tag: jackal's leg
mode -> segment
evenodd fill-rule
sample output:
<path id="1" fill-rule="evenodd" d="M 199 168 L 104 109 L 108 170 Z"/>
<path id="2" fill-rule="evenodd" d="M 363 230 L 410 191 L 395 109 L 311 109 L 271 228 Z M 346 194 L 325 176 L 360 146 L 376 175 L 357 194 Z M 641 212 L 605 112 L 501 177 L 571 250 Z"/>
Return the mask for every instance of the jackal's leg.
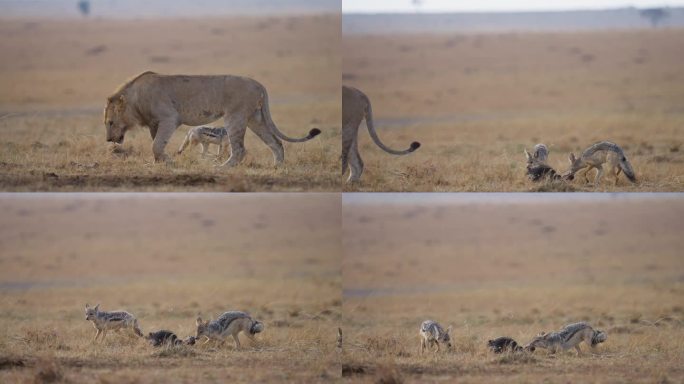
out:
<path id="1" fill-rule="evenodd" d="M 92 341 L 94 342 L 97 341 L 97 340 L 101 333 L 101 331 L 102 330 L 98 329 L 97 328 L 96 333 Z"/>
<path id="2" fill-rule="evenodd" d="M 585 168 L 578 172 L 581 173 L 585 180 L 586 185 L 587 184 L 590 182 L 588 178 L 587 173 L 593 168 L 591 167 L 585 167 Z"/>
<path id="3" fill-rule="evenodd" d="M 133 330 L 136 335 L 140 337 L 144 337 L 144 335 L 141 330 L 136 320 L 133 325 Z"/>
<path id="4" fill-rule="evenodd" d="M 621 171 L 621 168 L 619 167 L 617 167 L 617 169 L 615 173 L 615 184 L 617 187 L 619 175 Z"/>
<path id="5" fill-rule="evenodd" d="M 440 346 L 439 342 L 435 341 L 434 343 L 436 344 L 436 352 L 437 354 L 440 350 Z"/>
<path id="6" fill-rule="evenodd" d="M 208 148 L 208 144 L 204 143 L 201 143 L 202 150 L 201 154 L 201 158 L 205 158 Z"/>
<path id="7" fill-rule="evenodd" d="M 239 341 L 238 336 L 237 334 L 233 334 L 232 336 L 234 339 L 236 345 L 236 349 L 239 350 L 241 349 L 241 346 Z"/>
<path id="8" fill-rule="evenodd" d="M 421 337 L 420 346 L 420 354 L 423 354 L 426 346 L 425 345 L 425 339 Z"/>
<path id="9" fill-rule="evenodd" d="M 598 187 L 600 184 L 600 180 L 603 174 L 603 167 L 600 165 L 596 166 L 596 167 L 598 171 L 595 177 L 594 183 L 594 187 Z"/>
<path id="10" fill-rule="evenodd" d="M 252 342 L 255 344 L 258 344 L 258 342 L 254 335 L 253 335 L 248 332 L 244 332 L 244 333 L 250 340 Z"/>
<path id="11" fill-rule="evenodd" d="M 103 328 L 101 339 L 101 341 L 103 341 L 106 335 L 107 331 L 106 327 L 104 330 Z"/>
<path id="12" fill-rule="evenodd" d="M 578 344 L 577 346 L 576 344 L 575 348 L 577 352 L 577 355 L 580 356 L 581 354 L 581 350 Z"/>

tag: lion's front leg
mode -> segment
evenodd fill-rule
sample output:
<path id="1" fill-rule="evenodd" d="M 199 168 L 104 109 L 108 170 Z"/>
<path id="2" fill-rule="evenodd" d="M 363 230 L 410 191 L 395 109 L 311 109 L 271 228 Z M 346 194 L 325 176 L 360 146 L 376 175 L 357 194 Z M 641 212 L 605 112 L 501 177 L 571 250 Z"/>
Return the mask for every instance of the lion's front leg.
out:
<path id="1" fill-rule="evenodd" d="M 174 119 L 170 120 L 166 120 L 159 123 L 157 131 L 154 139 L 152 148 L 155 160 L 156 163 L 168 161 L 168 158 L 164 151 L 166 146 L 172 135 L 178 127 L 177 120 L 174 116 Z"/>

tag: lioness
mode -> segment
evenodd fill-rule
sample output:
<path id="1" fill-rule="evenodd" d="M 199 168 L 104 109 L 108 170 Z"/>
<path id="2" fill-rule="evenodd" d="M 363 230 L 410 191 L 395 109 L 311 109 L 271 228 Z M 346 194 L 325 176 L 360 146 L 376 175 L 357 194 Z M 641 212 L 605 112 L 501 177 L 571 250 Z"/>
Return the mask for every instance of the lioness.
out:
<path id="1" fill-rule="evenodd" d="M 167 159 L 164 149 L 175 130 L 182 124 L 193 126 L 208 124 L 224 116 L 224 122 L 230 138 L 231 156 L 223 165 L 232 166 L 237 165 L 245 156 L 244 137 L 247 126 L 272 150 L 276 165 L 284 162 L 284 151 L 281 140 L 292 142 L 303 142 L 311 139 L 320 133 L 319 129 L 312 129 L 305 138 L 290 138 L 278 130 L 271 118 L 266 90 L 263 85 L 250 78 L 226 75 L 206 76 L 162 75 L 148 71 L 137 76 L 120 87 L 107 101 L 104 113 L 104 121 L 106 128 L 106 139 L 110 142 L 123 143 L 125 133 L 134 126 L 148 127 L 153 140 L 152 147 L 156 163 Z"/>
<path id="2" fill-rule="evenodd" d="M 364 165 L 358 150 L 358 129 L 362 121 L 365 119 L 370 136 L 378 147 L 391 154 L 398 155 L 403 155 L 411 153 L 420 147 L 420 142 L 412 142 L 409 149 L 401 151 L 390 149 L 381 142 L 375 130 L 373 123 L 371 103 L 366 95 L 358 89 L 352 87 L 344 86 L 342 87 L 343 99 L 342 97 L 343 120 L 342 145 L 342 174 L 344 175 L 348 166 L 350 174 L 347 182 L 354 182 L 359 180 L 363 171 Z"/>

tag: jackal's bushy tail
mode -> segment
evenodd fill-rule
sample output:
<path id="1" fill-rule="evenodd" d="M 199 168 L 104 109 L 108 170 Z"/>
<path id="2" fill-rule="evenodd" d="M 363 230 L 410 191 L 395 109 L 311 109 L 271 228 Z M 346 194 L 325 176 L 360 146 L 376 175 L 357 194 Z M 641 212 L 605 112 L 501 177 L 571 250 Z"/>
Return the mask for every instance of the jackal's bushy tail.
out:
<path id="1" fill-rule="evenodd" d="M 593 337 L 592 335 L 591 345 L 594 346 L 607 340 L 607 336 L 605 332 L 599 330 L 595 330 Z"/>
<path id="2" fill-rule="evenodd" d="M 190 138 L 192 130 L 190 130 L 186 135 L 183 142 L 182 143 L 177 152 L 177 154 L 181 154 L 184 150 L 189 144 L 190 142 Z"/>
<path id="3" fill-rule="evenodd" d="M 632 183 L 636 183 L 636 178 L 633 170 L 631 165 L 627 159 L 623 154 L 619 161 L 619 166 L 625 175 Z"/>

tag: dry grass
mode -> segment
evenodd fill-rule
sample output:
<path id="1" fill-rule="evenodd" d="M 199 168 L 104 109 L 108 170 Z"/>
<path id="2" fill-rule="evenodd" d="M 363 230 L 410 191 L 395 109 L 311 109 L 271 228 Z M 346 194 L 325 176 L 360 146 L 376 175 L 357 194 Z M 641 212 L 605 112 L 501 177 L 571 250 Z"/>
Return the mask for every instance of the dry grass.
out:
<path id="1" fill-rule="evenodd" d="M 387 144 L 396 148 L 406 148 L 411 141 L 418 140 L 424 145 L 412 155 L 400 158 L 387 155 L 374 146 L 366 133 L 361 132 L 360 148 L 367 167 L 360 185 L 344 187 L 348 191 L 534 191 L 539 187 L 526 180 L 523 148 L 542 142 L 550 147 L 550 165 L 560 172 L 568 168 L 567 154 L 572 151 L 579 152 L 596 141 L 611 140 L 623 146 L 640 182 L 633 186 L 623 178 L 617 187 L 607 182 L 598 191 L 684 191 L 684 154 L 682 150 L 684 115 L 680 100 L 684 99 L 684 55 L 679 47 L 684 37 L 684 29 L 661 30 L 585 32 L 579 33 L 524 33 L 469 35 L 445 34 L 439 35 L 343 36 L 343 83 L 360 88 L 370 97 L 380 135 Z M 574 181 L 570 190 L 593 191 L 593 186 Z"/>
<path id="2" fill-rule="evenodd" d="M 346 336 L 343 357 L 343 375 L 353 382 L 470 382 L 678 382 L 684 379 L 683 359 L 684 315 L 681 300 L 684 289 L 681 279 L 684 269 L 681 255 L 684 205 L 679 197 L 674 199 L 590 202 L 518 203 L 464 203 L 453 197 L 452 202 L 430 203 L 433 197 L 425 196 L 421 202 L 398 204 L 348 204 L 344 206 L 343 327 Z M 585 345 L 581 358 L 570 352 L 552 356 L 541 349 L 533 354 L 494 355 L 486 349 L 487 340 L 507 335 L 524 344 L 539 332 L 555 330 L 573 321 L 587 321 L 608 334 L 608 340 L 593 352 Z M 419 355 L 419 323 L 429 318 L 454 327 L 454 351 Z"/>
<path id="3" fill-rule="evenodd" d="M 16 196 L 3 198 L 2 237 L 3 250 L 0 260 L 0 382 L 270 382 L 328 382 L 340 376 L 339 353 L 336 349 L 336 332 L 341 316 L 339 226 L 339 196 L 326 194 L 288 195 L 172 196 L 155 194 L 142 196 L 54 196 L 50 197 Z M 235 351 L 232 342 L 156 350 L 131 333 L 109 333 L 103 343 L 91 344 L 95 329 L 84 319 L 83 305 L 98 302 L 104 310 L 125 309 L 136 315 L 144 332 L 168 328 L 183 338 L 194 333 L 195 317 L 214 317 L 229 309 L 247 310 L 266 325 L 255 346 L 242 336 L 243 351 Z"/>
<path id="4" fill-rule="evenodd" d="M 141 190 L 168 191 L 327 191 L 340 189 L 339 166 L 340 84 L 339 15 L 288 17 L 127 21 L 99 20 L 39 21 L 4 21 L 0 27 L 0 48 L 3 52 L 0 79 L 0 189 L 16 191 L 38 190 L 61 191 Z M 195 149 L 175 159 L 171 166 L 153 165 L 149 132 L 141 130 L 133 131 L 121 150 L 114 151 L 105 141 L 101 114 L 105 99 L 126 79 L 146 70 L 172 74 L 235 74 L 255 78 L 269 89 L 272 116 L 280 129 L 292 136 L 304 135 L 312 127 L 321 128 L 323 135 L 305 144 L 286 144 L 286 165 L 275 169 L 271 151 L 251 132 L 246 136 L 247 158 L 242 165 L 234 169 L 216 170 L 212 160 L 200 160 Z M 188 128 L 180 127 L 166 148 L 171 155 L 179 146 Z"/>

